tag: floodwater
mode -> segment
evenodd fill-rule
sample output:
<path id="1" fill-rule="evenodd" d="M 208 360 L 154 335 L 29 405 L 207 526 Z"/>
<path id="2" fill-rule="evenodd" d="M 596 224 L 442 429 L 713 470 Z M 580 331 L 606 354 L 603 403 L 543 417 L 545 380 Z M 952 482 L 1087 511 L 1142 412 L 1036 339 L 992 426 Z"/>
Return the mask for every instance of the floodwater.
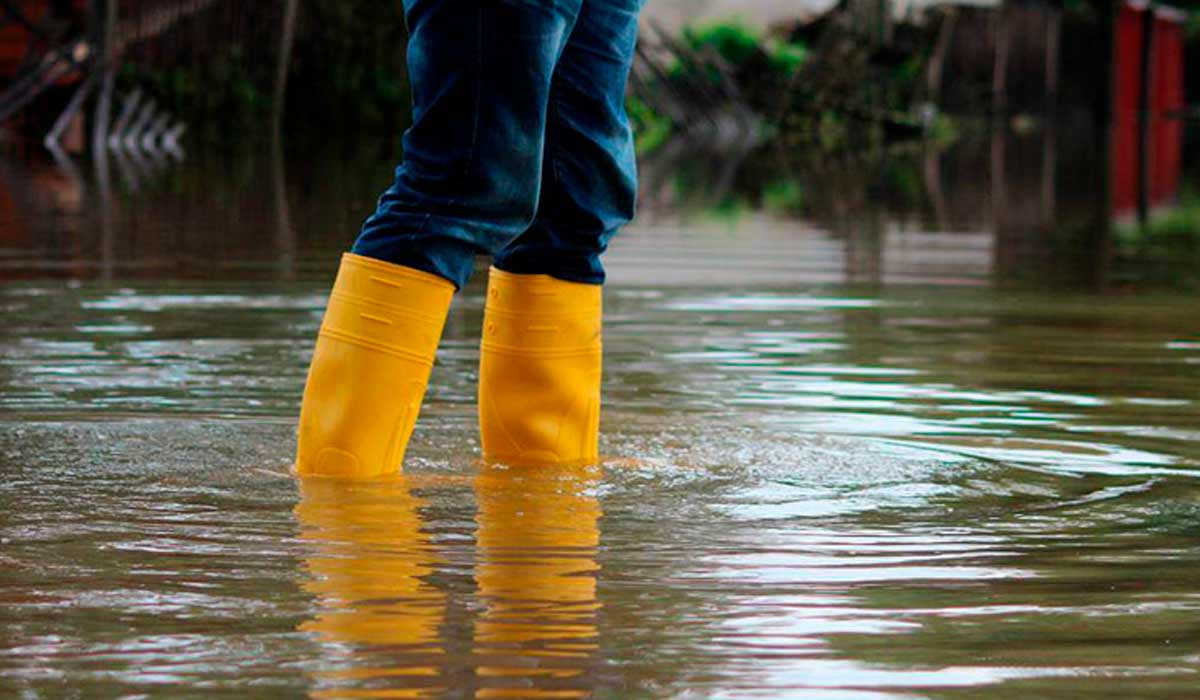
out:
<path id="1" fill-rule="evenodd" d="M 645 168 L 644 210 L 610 254 L 601 466 L 575 469 L 514 469 L 480 464 L 473 408 L 483 274 L 456 301 L 404 475 L 370 482 L 300 481 L 289 475 L 298 399 L 337 252 L 386 176 L 386 166 L 323 167 L 272 185 L 278 165 L 169 164 L 99 190 L 86 167 L 78 180 L 51 163 L 4 168 L 13 206 L 6 212 L 0 336 L 0 697 L 865 698 L 1189 698 L 1200 688 L 1200 311 L 1194 291 L 1168 284 L 1139 285 L 1118 254 L 1071 254 L 1072 266 L 1030 250 L 1041 238 L 1001 217 L 964 177 L 930 206 L 864 185 L 874 204 L 820 171 L 798 189 L 830 200 L 829 212 L 797 217 L 786 210 L 797 194 L 783 185 L 740 209 L 715 185 L 656 188 L 654 167 Z M 697 192 L 710 201 L 683 215 L 680 201 Z M 1029 284 L 1028 276 L 1050 268 L 1065 274 Z"/>

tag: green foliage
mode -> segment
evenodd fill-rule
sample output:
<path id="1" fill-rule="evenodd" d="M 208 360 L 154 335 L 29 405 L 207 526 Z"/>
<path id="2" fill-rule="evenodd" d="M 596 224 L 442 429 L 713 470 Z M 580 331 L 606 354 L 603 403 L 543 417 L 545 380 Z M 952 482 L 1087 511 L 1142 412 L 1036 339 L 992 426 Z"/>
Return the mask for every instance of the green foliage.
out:
<path id="1" fill-rule="evenodd" d="M 807 47 L 802 43 L 767 38 L 760 32 L 735 19 L 728 19 L 697 26 L 685 26 L 682 31 L 682 41 L 692 50 L 702 54 L 709 50 L 713 51 L 732 67 L 740 77 L 746 77 L 747 71 L 767 67 L 769 75 L 756 77 L 767 80 L 785 78 L 795 72 L 808 57 Z M 681 67 L 677 64 L 672 71 L 678 77 Z"/>
<path id="2" fill-rule="evenodd" d="M 805 201 L 803 188 L 796 180 L 788 178 L 781 178 L 768 183 L 763 189 L 762 196 L 762 205 L 766 210 L 780 214 L 793 214 L 802 213 Z"/>
<path id="3" fill-rule="evenodd" d="M 802 66 L 808 57 L 808 49 L 803 43 L 777 40 L 768 43 L 768 52 L 771 65 L 774 71 L 785 76 L 790 76 Z"/>
<path id="4" fill-rule="evenodd" d="M 832 150 L 845 141 L 847 136 L 847 120 L 840 113 L 830 110 L 819 113 L 815 124 L 816 128 L 815 133 L 817 143 L 827 150 Z"/>
<path id="5" fill-rule="evenodd" d="M 805 42 L 816 34 L 795 28 L 785 36 L 769 36 L 735 19 L 684 27 L 677 42 L 665 42 L 675 60 L 656 74 L 647 90 L 663 89 L 679 114 L 725 108 L 712 102 L 714 93 L 737 103 L 736 109 L 756 114 L 775 138 L 799 148 L 848 149 L 870 147 L 884 141 L 917 138 L 925 132 L 925 124 L 913 115 L 914 102 L 923 87 L 925 53 L 918 48 L 926 38 L 923 27 L 908 27 L 905 39 L 886 46 L 862 40 L 861 36 L 843 29 L 823 34 L 834 38 L 822 41 L 820 52 L 811 51 Z M 666 122 L 640 117 L 634 121 L 639 131 Z M 653 141 L 660 142 L 660 131 L 655 131 Z M 658 101 L 647 96 L 648 104 L 657 105 Z M 708 89 L 709 84 L 720 86 L 716 91 Z"/>
<path id="6" fill-rule="evenodd" d="M 1193 41 L 1200 37 L 1200 13 L 1193 11 L 1188 13 L 1184 26 L 1185 35 L 1189 41 Z"/>
<path id="7" fill-rule="evenodd" d="M 763 38 L 759 33 L 736 20 L 715 22 L 697 27 L 685 26 L 682 33 L 685 43 L 695 50 L 702 50 L 711 47 L 724 59 L 734 65 L 743 64 L 762 52 Z"/>
<path id="8" fill-rule="evenodd" d="M 288 98 L 288 116 L 305 121 L 305 126 L 342 131 L 359 130 L 398 136 L 409 116 L 409 96 L 405 55 L 407 34 L 401 3 L 349 3 L 342 0 L 306 0 L 295 45 Z"/>
<path id="9" fill-rule="evenodd" d="M 892 70 L 889 82 L 893 89 L 904 95 L 912 94 L 919 81 L 923 80 L 924 76 L 925 60 L 923 56 L 918 54 L 909 56 Z"/>
<path id="10" fill-rule="evenodd" d="M 767 212 L 782 217 L 800 217 L 819 223 L 832 231 L 843 231 L 862 212 L 878 212 L 883 205 L 890 211 L 918 215 L 924 212 L 930 199 L 923 185 L 924 155 L 921 149 L 894 147 L 833 151 L 811 148 L 781 151 L 775 144 L 764 144 L 755 151 L 735 155 L 707 149 L 699 142 L 694 148 L 670 153 L 672 204 L 688 218 L 712 222 L 734 223 L 753 212 Z M 654 168 L 654 158 L 649 158 L 649 165 Z"/>
<path id="11" fill-rule="evenodd" d="M 928 129 L 927 136 L 928 140 L 938 143 L 949 143 L 959 138 L 961 129 L 959 123 L 951 116 L 943 112 L 939 112 Z"/>
<path id="12" fill-rule="evenodd" d="M 398 139 L 409 117 L 405 24 L 400 3 L 348 3 L 341 0 L 305 0 L 300 11 L 292 53 L 284 114 L 288 129 L 302 138 L 314 134 L 327 141 L 331 135 L 363 133 Z M 182 59 L 163 62 L 133 60 L 126 65 L 120 77 L 123 94 L 137 86 L 150 94 L 157 103 L 184 117 L 189 125 L 188 141 L 222 149 L 236 149 L 260 143 L 270 126 L 279 46 L 278 36 L 245 38 L 225 37 L 196 40 Z M 247 27 L 276 29 L 280 20 L 276 4 L 248 5 L 241 20 Z"/>
<path id="13" fill-rule="evenodd" d="M 638 153 L 644 155 L 654 152 L 664 144 L 671 136 L 673 127 L 670 120 L 656 112 L 642 100 L 631 94 L 626 101 L 626 108 L 635 137 L 635 147 Z"/>
<path id="14" fill-rule="evenodd" d="M 1200 286 L 1200 192 L 1186 189 L 1181 195 L 1178 205 L 1151 218 L 1145 227 L 1132 223 L 1115 227 L 1114 240 L 1118 261 L 1133 262 L 1137 265 L 1125 266 L 1137 271 L 1137 282 L 1150 281 L 1178 286 Z"/>
<path id="15" fill-rule="evenodd" d="M 1143 228 L 1133 223 L 1116 228 L 1116 242 L 1126 251 L 1140 255 L 1159 258 L 1200 257 L 1200 198 L 1194 193 L 1186 193 L 1178 206 L 1154 217 Z"/>
<path id="16" fill-rule="evenodd" d="M 878 175 L 881 188 L 889 192 L 912 208 L 917 208 L 925 198 L 925 187 L 923 173 L 919 170 L 912 168 L 909 163 L 898 159 L 884 159 Z"/>
<path id="17" fill-rule="evenodd" d="M 233 133 L 240 138 L 260 132 L 269 121 L 270 102 L 269 85 L 261 88 L 249 78 L 244 68 L 246 61 L 241 44 L 231 43 L 218 49 L 204 61 L 192 66 L 172 65 L 164 68 L 136 63 L 124 64 L 118 78 L 119 92 L 127 94 L 135 88 L 142 90 L 158 105 L 178 115 L 185 115 L 189 126 L 189 140 L 207 145 L 229 145 Z"/>

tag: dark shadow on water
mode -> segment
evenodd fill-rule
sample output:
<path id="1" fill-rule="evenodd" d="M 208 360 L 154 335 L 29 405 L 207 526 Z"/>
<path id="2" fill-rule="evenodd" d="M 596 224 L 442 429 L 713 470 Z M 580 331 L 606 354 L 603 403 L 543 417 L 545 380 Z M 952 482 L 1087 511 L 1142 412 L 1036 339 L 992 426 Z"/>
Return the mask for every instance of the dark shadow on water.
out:
<path id="1" fill-rule="evenodd" d="M 705 280 L 671 257 L 683 245 L 698 269 L 717 264 L 740 286 L 779 286 L 831 280 L 871 286 L 897 284 L 955 284 L 1102 289 L 1136 286 L 1191 287 L 1197 283 L 1200 218 L 1191 174 L 1181 166 L 1186 149 L 1156 182 L 1150 231 L 1132 226 L 1124 159 L 1106 169 L 1102 135 L 1085 119 L 1059 122 L 1016 121 L 1002 129 L 968 125 L 949 143 L 931 141 L 850 152 L 825 152 L 739 144 L 718 149 L 685 140 L 670 142 L 643 160 L 639 216 L 616 241 L 609 262 L 618 283 L 656 283 L 658 279 L 625 261 L 673 269 L 679 283 Z M 63 158 L 0 159 L 0 277 L 201 278 L 244 277 L 280 279 L 328 274 L 391 177 L 395 155 L 382 148 L 335 145 L 301 154 L 276 141 L 261 157 L 192 156 L 182 163 L 133 163 L 123 156 L 88 167 Z M 763 274 L 740 259 L 775 260 L 773 274 Z"/>
<path id="2" fill-rule="evenodd" d="M 734 231 L 759 225 L 754 216 L 766 212 L 774 224 L 781 220 L 814 226 L 842 243 L 844 280 L 871 285 L 920 282 L 975 283 L 1022 287 L 1046 286 L 1102 290 L 1110 287 L 1194 285 L 1200 225 L 1149 253 L 1136 243 L 1153 233 L 1155 221 L 1177 220 L 1176 229 L 1192 221 L 1194 185 L 1178 164 L 1159 178 L 1150 233 L 1138 231 L 1132 220 L 1132 196 L 1120 189 L 1133 186 L 1115 164 L 1106 170 L 1103 134 L 1086 119 L 1057 122 L 1017 121 L 1012 128 L 968 128 L 950 143 L 916 142 L 884 149 L 848 152 L 791 152 L 771 145 L 749 153 L 711 154 L 698 145 L 672 144 L 644 165 L 643 219 L 653 222 L 681 215 L 687 222 L 722 217 Z M 1103 194 L 1112 186 L 1115 198 Z"/>

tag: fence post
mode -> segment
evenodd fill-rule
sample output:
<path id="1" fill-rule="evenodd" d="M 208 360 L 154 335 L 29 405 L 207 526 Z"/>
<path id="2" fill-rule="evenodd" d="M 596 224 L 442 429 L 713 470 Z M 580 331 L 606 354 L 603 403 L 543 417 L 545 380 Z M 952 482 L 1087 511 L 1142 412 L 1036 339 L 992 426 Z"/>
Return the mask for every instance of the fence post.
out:
<path id="1" fill-rule="evenodd" d="M 1153 88 L 1156 24 L 1154 6 L 1148 2 L 1141 14 L 1140 78 L 1137 119 L 1138 142 L 1137 159 L 1137 216 L 1139 228 L 1143 228 L 1148 224 L 1150 201 L 1151 155 L 1151 111 L 1153 100 Z"/>
<path id="2" fill-rule="evenodd" d="M 97 28 L 97 44 L 93 71 L 102 71 L 100 81 L 100 90 L 95 109 L 94 117 L 92 145 L 94 156 L 101 157 L 105 151 L 111 120 L 111 107 L 117 60 L 116 33 L 118 6 L 118 0 L 94 0 L 93 12 L 101 13 Z"/>

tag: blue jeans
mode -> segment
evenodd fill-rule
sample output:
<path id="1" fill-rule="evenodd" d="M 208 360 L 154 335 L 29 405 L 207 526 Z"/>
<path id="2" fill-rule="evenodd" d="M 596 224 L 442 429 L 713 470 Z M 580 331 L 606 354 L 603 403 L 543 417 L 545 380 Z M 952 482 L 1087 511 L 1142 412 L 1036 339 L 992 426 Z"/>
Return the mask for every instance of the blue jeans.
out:
<path id="1" fill-rule="evenodd" d="M 470 276 L 476 254 L 491 254 L 497 267 L 513 273 L 546 274 L 569 281 L 599 284 L 605 279 L 600 257 L 614 233 L 633 216 L 636 196 L 636 172 L 632 136 L 624 105 L 624 91 L 634 51 L 641 0 L 403 0 L 409 30 L 408 63 L 413 99 L 413 123 L 403 136 L 403 158 L 392 185 L 381 195 L 376 210 L 365 222 L 352 252 L 438 274 L 461 288 Z"/>

